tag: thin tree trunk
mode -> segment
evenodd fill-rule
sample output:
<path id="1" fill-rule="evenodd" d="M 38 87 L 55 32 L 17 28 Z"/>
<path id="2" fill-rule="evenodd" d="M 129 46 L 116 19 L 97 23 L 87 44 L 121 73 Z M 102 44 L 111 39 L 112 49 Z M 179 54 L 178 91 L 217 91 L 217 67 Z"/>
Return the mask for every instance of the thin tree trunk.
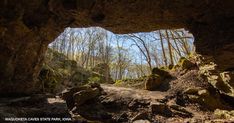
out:
<path id="1" fill-rule="evenodd" d="M 167 67 L 167 60 L 164 47 L 162 35 L 161 31 L 159 29 L 159 33 L 161 45 L 163 53 L 164 61 L 164 63 Z"/>
<path id="2" fill-rule="evenodd" d="M 182 56 L 181 52 L 177 43 L 177 40 L 176 40 L 173 32 L 171 31 L 170 30 L 171 35 L 174 40 L 175 45 L 178 52 L 177 52 L 180 57 L 182 57 Z"/>
<path id="3" fill-rule="evenodd" d="M 181 38 L 181 42 L 183 46 L 183 48 L 187 56 L 189 53 L 189 51 L 186 45 L 186 38 L 184 39 L 182 34 L 182 36 L 177 32 L 175 30 L 175 32 L 177 35 L 180 40 Z M 183 35 L 183 32 L 182 33 Z"/>

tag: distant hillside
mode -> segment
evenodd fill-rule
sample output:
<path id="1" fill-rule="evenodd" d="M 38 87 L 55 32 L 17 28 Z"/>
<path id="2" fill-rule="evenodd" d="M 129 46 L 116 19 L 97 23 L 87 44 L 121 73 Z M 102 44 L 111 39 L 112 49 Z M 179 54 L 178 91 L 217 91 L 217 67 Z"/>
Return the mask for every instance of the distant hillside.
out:
<path id="1" fill-rule="evenodd" d="M 90 82 L 107 83 L 113 83 L 113 81 L 109 73 L 109 66 L 103 63 L 101 63 L 96 66 L 90 70 L 85 69 L 82 67 L 77 65 L 77 61 L 71 60 L 63 54 L 48 48 L 45 58 L 45 63 L 44 63 L 41 71 L 39 76 L 40 84 L 39 82 L 40 87 L 43 92 L 53 92 L 51 93 L 61 92 L 63 89 L 74 86 L 84 85 Z"/>

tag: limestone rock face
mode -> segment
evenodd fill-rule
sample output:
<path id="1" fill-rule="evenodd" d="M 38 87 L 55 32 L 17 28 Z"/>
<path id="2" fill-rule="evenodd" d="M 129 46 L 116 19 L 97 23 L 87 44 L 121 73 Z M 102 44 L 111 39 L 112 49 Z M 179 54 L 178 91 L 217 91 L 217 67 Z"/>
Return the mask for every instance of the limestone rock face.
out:
<path id="1" fill-rule="evenodd" d="M 115 0 L 51 0 L 24 0 L 20 1 L 16 0 L 2 0 L 0 3 L 0 58 L 0 94 L 30 94 L 35 90 L 36 80 L 42 65 L 43 59 L 48 43 L 52 42 L 64 29 L 66 27 L 77 27 L 100 26 L 116 33 L 125 33 L 151 31 L 159 29 L 172 28 L 185 28 L 192 32 L 195 37 L 195 44 L 197 52 L 208 57 L 213 57 L 214 62 L 218 64 L 220 70 L 225 70 L 234 67 L 234 45 L 233 41 L 234 25 L 234 0 L 228 0 L 223 1 L 217 0 L 178 0 L 174 1 L 166 0 L 121 0 L 123 1 Z"/>

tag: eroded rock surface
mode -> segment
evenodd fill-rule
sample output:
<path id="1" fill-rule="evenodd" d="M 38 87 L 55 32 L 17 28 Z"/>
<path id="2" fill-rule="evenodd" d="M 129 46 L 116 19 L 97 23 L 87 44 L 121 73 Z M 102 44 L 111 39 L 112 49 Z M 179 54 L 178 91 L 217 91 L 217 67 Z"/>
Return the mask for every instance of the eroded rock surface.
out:
<path id="1" fill-rule="evenodd" d="M 234 25 L 234 0 L 228 0 L 223 1 L 217 0 L 178 0 L 174 1 L 166 0 L 108 0 L 107 1 L 101 0 L 43 0 L 26 0 L 22 1 L 14 0 L 5 0 L 0 2 L 0 52 L 1 50 L 0 59 L 1 63 L 0 64 L 0 93 L 25 94 L 30 94 L 35 90 L 36 80 L 42 65 L 43 59 L 48 43 L 52 42 L 64 29 L 66 27 L 77 27 L 100 26 L 116 33 L 126 33 L 146 31 L 151 31 L 159 29 L 174 28 L 185 28 L 191 31 L 195 37 L 195 43 L 197 52 L 208 57 L 213 57 L 214 61 L 218 64 L 220 70 L 232 69 L 234 65 L 234 45 L 233 41 Z"/>

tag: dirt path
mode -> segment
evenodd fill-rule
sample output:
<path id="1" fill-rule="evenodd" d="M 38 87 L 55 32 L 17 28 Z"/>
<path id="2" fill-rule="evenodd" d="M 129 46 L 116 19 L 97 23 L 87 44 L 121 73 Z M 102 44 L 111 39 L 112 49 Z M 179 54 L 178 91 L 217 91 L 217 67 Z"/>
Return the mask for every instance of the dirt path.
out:
<path id="1" fill-rule="evenodd" d="M 101 86 L 108 95 L 116 96 L 114 97 L 119 98 L 129 98 L 143 100 L 148 100 L 152 102 L 154 101 L 158 101 L 164 99 L 167 94 L 167 92 L 154 91 L 150 91 L 137 89 L 121 87 L 119 87 L 112 85 L 102 84 Z"/>

